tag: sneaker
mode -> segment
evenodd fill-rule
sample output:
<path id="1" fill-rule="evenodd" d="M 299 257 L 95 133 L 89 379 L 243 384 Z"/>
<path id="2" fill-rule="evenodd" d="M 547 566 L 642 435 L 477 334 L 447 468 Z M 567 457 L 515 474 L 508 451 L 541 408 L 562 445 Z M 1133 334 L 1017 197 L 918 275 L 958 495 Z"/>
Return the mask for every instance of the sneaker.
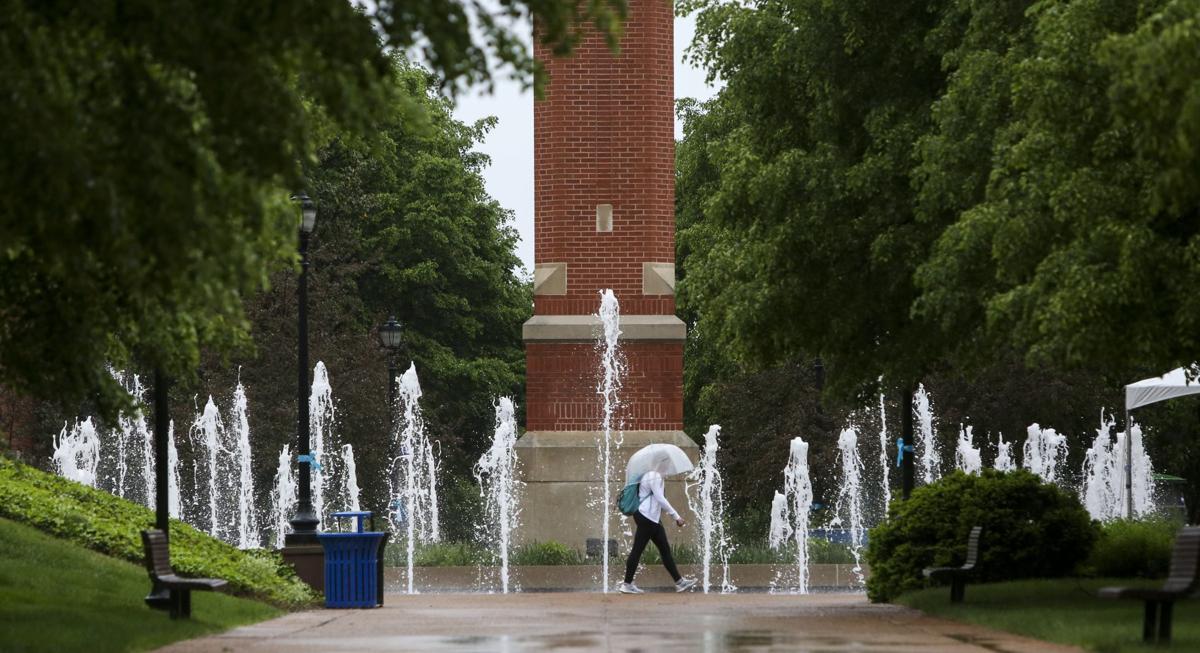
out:
<path id="1" fill-rule="evenodd" d="M 645 592 L 632 583 L 621 583 L 618 588 L 618 591 L 623 594 L 641 594 Z"/>
<path id="2" fill-rule="evenodd" d="M 681 578 L 675 585 L 677 592 L 684 592 L 694 588 L 697 583 L 696 579 L 686 578 Z"/>

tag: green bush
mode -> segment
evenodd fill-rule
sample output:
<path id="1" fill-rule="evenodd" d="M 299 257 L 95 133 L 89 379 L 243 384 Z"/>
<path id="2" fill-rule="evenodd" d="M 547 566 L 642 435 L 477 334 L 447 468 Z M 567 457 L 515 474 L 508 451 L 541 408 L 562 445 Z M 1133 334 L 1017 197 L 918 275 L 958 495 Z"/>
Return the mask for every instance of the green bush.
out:
<path id="1" fill-rule="evenodd" d="M 50 534 L 104 554 L 144 565 L 144 554 L 140 531 L 155 526 L 154 513 L 145 507 L 0 456 L 0 516 L 32 526 Z M 318 598 L 309 587 L 297 578 L 293 569 L 276 553 L 265 551 L 243 551 L 200 532 L 179 520 L 171 520 L 171 565 L 183 575 L 227 579 L 231 593 L 259 598 L 282 606 L 299 606 L 311 603 Z"/>
<path id="2" fill-rule="evenodd" d="M 778 549 L 773 549 L 762 543 L 736 544 L 730 557 L 729 564 L 794 564 L 796 559 L 795 546 L 789 546 Z M 810 537 L 808 544 L 809 564 L 849 564 L 855 561 L 848 545 Z"/>
<path id="3" fill-rule="evenodd" d="M 1009 473 L 986 470 L 979 476 L 956 472 L 934 483 L 914 490 L 909 500 L 892 502 L 887 520 L 870 531 L 866 559 L 872 571 L 866 586 L 871 601 L 885 601 L 925 585 L 921 569 L 932 566 L 955 566 L 964 563 L 966 539 L 972 526 L 983 526 L 976 577 L 983 582 L 1027 578 L 1059 577 L 1073 574 L 1089 554 L 1099 534 L 1097 524 L 1093 523 L 1077 498 L 1023 470 Z"/>
<path id="4" fill-rule="evenodd" d="M 472 566 L 477 564 L 485 557 L 485 553 L 478 547 L 470 543 L 458 542 L 443 542 L 419 545 L 415 548 L 413 565 L 427 567 L 463 566 Z M 405 566 L 407 562 L 407 552 L 403 540 L 393 545 L 389 545 L 385 553 L 385 564 L 396 566 Z"/>
<path id="5" fill-rule="evenodd" d="M 1088 560 L 1089 572 L 1099 577 L 1132 577 L 1161 578 L 1167 576 L 1174 539 L 1180 526 L 1176 521 L 1158 520 L 1134 521 L 1119 520 L 1103 525 L 1101 535 Z"/>
<path id="6" fill-rule="evenodd" d="M 526 544 L 518 548 L 513 552 L 510 563 L 514 565 L 571 565 L 584 564 L 583 556 L 576 550 L 556 541 L 551 540 L 544 542 L 534 542 Z"/>

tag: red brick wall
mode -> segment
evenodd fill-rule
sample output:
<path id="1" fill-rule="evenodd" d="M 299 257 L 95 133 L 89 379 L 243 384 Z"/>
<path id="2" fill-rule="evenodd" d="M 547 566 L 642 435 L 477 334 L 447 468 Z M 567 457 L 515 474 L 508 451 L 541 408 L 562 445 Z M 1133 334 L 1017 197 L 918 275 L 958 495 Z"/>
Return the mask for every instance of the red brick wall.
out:
<path id="1" fill-rule="evenodd" d="M 641 296 L 643 262 L 674 262 L 673 12 L 670 0 L 631 0 L 619 55 L 612 52 L 598 33 L 589 33 L 570 58 L 554 58 L 542 45 L 535 46 L 535 54 L 545 63 L 549 78 L 545 99 L 535 102 L 535 263 L 568 263 L 566 296 L 536 296 L 535 311 L 538 315 L 596 313 L 600 289 L 613 288 L 625 314 L 674 314 L 674 296 Z M 596 232 L 596 205 L 613 205 L 612 232 Z"/>
<path id="2" fill-rule="evenodd" d="M 589 33 L 570 58 L 555 58 L 540 44 L 534 48 L 550 75 L 544 99 L 535 103 L 535 263 L 567 263 L 567 294 L 535 296 L 536 315 L 586 315 L 598 312 L 601 289 L 614 289 L 624 315 L 674 315 L 674 295 L 642 295 L 644 262 L 674 262 L 673 12 L 670 0 L 631 0 L 619 55 L 612 52 L 599 34 Z M 600 358 L 591 343 L 527 343 L 527 430 L 534 431 L 596 430 L 601 425 L 603 404 L 597 390 Z M 622 341 L 627 371 L 619 397 L 623 405 L 616 425 L 627 430 L 682 430 L 682 342 Z M 596 206 L 612 204 L 612 232 L 596 231 Z"/>
<path id="3" fill-rule="evenodd" d="M 599 352 L 591 343 L 526 343 L 527 387 L 526 428 L 531 431 L 597 430 L 603 417 L 603 399 L 597 392 L 599 381 Z M 626 365 L 626 375 L 619 396 L 622 405 L 613 426 L 626 430 L 682 430 L 682 368 L 683 344 L 646 341 L 634 341 L 622 344 Z"/>

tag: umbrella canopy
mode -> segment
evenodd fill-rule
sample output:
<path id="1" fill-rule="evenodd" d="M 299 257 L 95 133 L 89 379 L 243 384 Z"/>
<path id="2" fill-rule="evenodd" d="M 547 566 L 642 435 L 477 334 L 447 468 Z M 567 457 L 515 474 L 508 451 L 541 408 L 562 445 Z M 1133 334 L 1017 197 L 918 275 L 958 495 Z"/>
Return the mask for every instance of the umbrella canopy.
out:
<path id="1" fill-rule="evenodd" d="M 638 483 L 644 474 L 652 470 L 657 471 L 665 477 L 693 470 L 693 464 L 682 449 L 673 444 L 655 443 L 646 446 L 634 453 L 628 461 L 626 473 L 626 486 Z"/>

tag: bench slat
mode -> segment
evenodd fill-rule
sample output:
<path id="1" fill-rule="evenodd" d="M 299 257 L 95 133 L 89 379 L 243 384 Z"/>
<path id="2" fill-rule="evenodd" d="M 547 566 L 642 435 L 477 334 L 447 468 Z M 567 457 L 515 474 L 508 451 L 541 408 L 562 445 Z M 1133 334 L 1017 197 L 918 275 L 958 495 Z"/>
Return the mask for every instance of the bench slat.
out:
<path id="1" fill-rule="evenodd" d="M 151 580 L 161 584 L 169 589 L 183 589 L 214 590 L 228 584 L 224 579 L 192 578 L 185 578 L 177 575 L 169 564 L 169 545 L 167 537 L 163 531 L 155 529 L 141 531 L 147 558 L 146 562 L 149 575 Z"/>

